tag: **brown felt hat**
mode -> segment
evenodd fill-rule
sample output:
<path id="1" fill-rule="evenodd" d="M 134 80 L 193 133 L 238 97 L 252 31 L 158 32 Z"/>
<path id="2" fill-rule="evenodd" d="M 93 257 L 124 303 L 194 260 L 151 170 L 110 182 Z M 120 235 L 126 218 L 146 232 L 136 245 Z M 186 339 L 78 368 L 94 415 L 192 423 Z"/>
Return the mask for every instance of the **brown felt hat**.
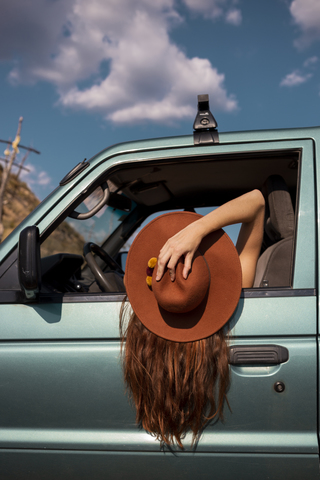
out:
<path id="1" fill-rule="evenodd" d="M 160 282 L 155 281 L 157 266 L 155 266 L 152 278 L 152 287 L 147 286 L 146 277 L 151 274 L 148 263 L 151 258 L 158 257 L 160 250 L 167 240 L 191 223 L 202 217 L 198 214 L 187 212 L 172 212 L 160 216 L 153 220 L 142 229 L 135 239 L 129 251 L 126 263 L 125 281 L 128 298 L 134 311 L 145 327 L 155 334 L 165 339 L 177 342 L 188 342 L 208 337 L 223 327 L 232 315 L 238 303 L 241 291 L 242 274 L 239 257 L 235 247 L 226 233 L 221 229 L 206 236 L 201 242 L 193 260 L 192 269 L 187 279 L 182 277 L 183 265 L 183 257 L 179 260 L 176 270 L 176 279 L 172 283 L 167 268 Z"/>

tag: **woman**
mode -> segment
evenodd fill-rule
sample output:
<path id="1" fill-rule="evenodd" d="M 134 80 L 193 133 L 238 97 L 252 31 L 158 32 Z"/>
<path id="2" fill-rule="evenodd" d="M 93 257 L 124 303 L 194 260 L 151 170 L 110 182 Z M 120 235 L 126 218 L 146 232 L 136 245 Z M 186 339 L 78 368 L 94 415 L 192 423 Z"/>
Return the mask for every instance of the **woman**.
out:
<path id="1" fill-rule="evenodd" d="M 136 408 L 136 422 L 166 445 L 177 443 L 182 449 L 182 441 L 188 431 L 192 431 L 194 442 L 208 422 L 215 417 L 223 419 L 223 407 L 229 383 L 228 349 L 223 328 L 232 315 L 238 303 L 241 287 L 252 288 L 263 236 L 264 216 L 264 199 L 260 191 L 254 190 L 225 204 L 203 217 L 196 214 L 181 212 L 166 214 L 152 221 L 138 234 L 129 251 L 126 268 L 126 289 L 133 311 L 126 326 L 124 307 L 121 312 L 120 323 L 123 351 L 124 378 Z M 235 249 L 231 241 L 221 228 L 235 223 L 242 223 Z"/>

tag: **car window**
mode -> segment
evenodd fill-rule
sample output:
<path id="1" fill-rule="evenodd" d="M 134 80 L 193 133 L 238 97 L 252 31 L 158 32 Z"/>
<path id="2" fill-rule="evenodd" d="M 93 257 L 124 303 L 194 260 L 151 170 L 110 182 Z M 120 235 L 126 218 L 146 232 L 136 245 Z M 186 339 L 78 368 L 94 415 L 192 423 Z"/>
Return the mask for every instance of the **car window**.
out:
<path id="1" fill-rule="evenodd" d="M 145 227 L 147 224 L 160 215 L 164 214 L 169 211 L 160 211 L 155 213 L 154 213 L 147 217 L 141 225 L 127 241 L 121 250 L 124 252 L 128 251 L 134 239 L 141 229 Z M 224 227 L 225 232 L 227 233 L 235 245 L 236 245 L 237 240 L 241 225 L 240 224 L 233 225 Z M 195 208 L 194 211 L 199 214 L 204 216 L 212 211 L 218 207 L 215 206 L 213 207 L 205 207 Z M 181 209 L 175 211 L 182 211 Z"/>
<path id="2" fill-rule="evenodd" d="M 261 254 L 262 259 L 255 287 L 261 288 L 291 286 L 295 231 L 295 214 L 299 167 L 299 152 L 293 151 L 275 152 L 269 154 L 254 153 L 250 156 L 227 155 L 196 158 L 180 158 L 170 161 L 158 162 L 156 167 L 153 163 L 134 162 L 130 165 L 124 165 L 109 173 L 107 181 L 113 188 L 115 192 L 120 192 L 133 206 L 130 213 L 107 205 L 88 220 L 68 219 L 60 224 L 43 243 L 41 249 L 42 258 L 55 255 L 63 255 L 63 262 L 69 264 L 71 272 L 81 263 L 81 273 L 77 272 L 77 285 L 80 291 L 109 292 L 99 288 L 97 274 L 92 276 L 92 268 L 84 262 L 83 247 L 88 241 L 97 244 L 125 270 L 125 255 L 140 229 L 154 218 L 164 212 L 184 210 L 196 212 L 205 215 L 218 206 L 238 196 L 255 188 L 263 190 L 269 178 L 280 179 L 291 207 L 291 226 L 286 224 L 284 229 L 286 238 L 289 231 L 289 239 L 281 237 L 282 225 L 280 220 L 280 234 L 266 229 L 264 242 Z M 79 205 L 74 208 L 81 213 L 90 211 L 100 200 L 103 192 L 99 187 Z M 265 278 L 265 272 L 269 267 L 269 254 L 273 249 L 278 256 L 275 262 L 275 273 Z M 110 263 L 105 263 L 96 256 L 97 263 L 101 270 L 100 274 L 115 275 Z M 224 229 L 236 245 L 240 225 L 233 225 Z M 270 217 L 270 209 L 275 209 L 278 216 L 283 210 L 283 200 L 275 206 L 267 204 L 266 219 Z M 66 254 L 81 256 L 82 259 L 66 257 Z M 283 255 L 285 255 L 286 269 L 283 268 Z M 282 253 L 279 240 L 284 240 Z M 286 212 L 282 218 L 287 222 Z M 68 290 L 64 281 L 63 288 Z M 85 287 L 83 287 L 82 278 L 84 278 Z M 49 273 L 46 280 L 52 277 Z M 105 177 L 100 183 L 106 182 Z"/>
<path id="3" fill-rule="evenodd" d="M 234 224 L 236 225 L 232 225 L 224 227 L 224 231 L 228 234 L 234 244 L 236 245 L 237 240 L 238 236 L 241 226 L 241 224 Z M 217 207 L 201 207 L 195 209 L 196 213 L 198 213 L 204 216 Z"/>
<path id="4" fill-rule="evenodd" d="M 93 216 L 85 220 L 80 220 L 69 218 L 62 222 L 41 245 L 41 257 L 57 254 L 62 252 L 66 253 L 82 255 L 84 244 L 90 242 L 96 243 L 100 246 L 114 231 L 129 213 L 125 211 L 119 210 L 109 206 L 104 206 L 100 211 Z M 85 199 L 76 209 L 78 213 L 86 213 L 92 209 L 101 199 L 102 195 L 102 190 L 98 187 L 94 192 Z"/>

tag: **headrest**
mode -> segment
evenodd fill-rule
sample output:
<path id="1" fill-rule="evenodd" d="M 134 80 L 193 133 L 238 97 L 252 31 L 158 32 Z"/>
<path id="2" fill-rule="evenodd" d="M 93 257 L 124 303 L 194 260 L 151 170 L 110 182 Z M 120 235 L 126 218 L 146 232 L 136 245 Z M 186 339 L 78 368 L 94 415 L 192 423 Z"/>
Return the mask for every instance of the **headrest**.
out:
<path id="1" fill-rule="evenodd" d="M 271 175 L 266 180 L 263 187 L 263 193 L 267 201 L 266 203 L 266 207 L 265 230 L 270 240 L 274 243 L 286 238 L 294 236 L 294 212 L 291 197 L 284 179 L 279 175 Z"/>

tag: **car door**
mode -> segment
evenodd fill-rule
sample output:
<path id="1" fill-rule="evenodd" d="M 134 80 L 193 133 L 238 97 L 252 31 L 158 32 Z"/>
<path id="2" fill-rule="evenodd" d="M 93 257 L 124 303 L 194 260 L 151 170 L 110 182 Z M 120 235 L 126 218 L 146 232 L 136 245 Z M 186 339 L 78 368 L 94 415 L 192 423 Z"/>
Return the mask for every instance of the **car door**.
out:
<path id="1" fill-rule="evenodd" d="M 213 422 L 205 430 L 195 448 L 191 447 L 191 438 L 185 438 L 185 450 L 161 448 L 159 442 L 135 425 L 135 413 L 126 394 L 122 377 L 118 324 L 123 294 L 93 293 L 41 294 L 36 302 L 28 304 L 19 301 L 19 295 L 12 295 L 10 302 L 0 290 L 1 310 L 0 380 L 3 390 L 0 400 L 0 455 L 6 478 L 113 478 L 176 478 L 234 478 L 311 479 L 318 478 L 317 399 L 317 324 L 315 230 L 314 154 L 312 139 L 269 139 L 228 138 L 219 145 L 199 147 L 191 145 L 134 153 L 125 153 L 98 163 L 90 181 L 116 164 L 163 161 L 201 155 L 229 155 L 231 151 L 243 156 L 253 152 L 267 153 L 289 151 L 299 152 L 299 177 L 297 198 L 295 248 L 291 287 L 251 289 L 243 291 L 238 307 L 231 321 L 230 344 L 237 355 L 243 346 L 253 359 L 249 364 L 243 358 L 231 365 L 232 381 L 228 396 L 231 409 L 225 409 L 225 422 Z M 53 203 L 49 214 L 38 221 L 40 234 L 55 225 L 64 211 L 85 188 L 89 181 L 86 177 L 59 202 Z M 268 362 L 268 348 L 280 352 L 276 362 Z"/>

